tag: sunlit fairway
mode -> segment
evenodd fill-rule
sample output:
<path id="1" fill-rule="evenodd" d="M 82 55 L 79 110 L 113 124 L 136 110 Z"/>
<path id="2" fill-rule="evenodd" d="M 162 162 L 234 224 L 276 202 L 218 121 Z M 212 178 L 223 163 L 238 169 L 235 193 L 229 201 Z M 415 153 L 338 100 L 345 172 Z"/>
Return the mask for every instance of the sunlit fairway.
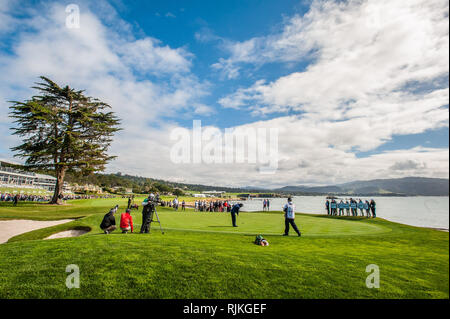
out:
<path id="1" fill-rule="evenodd" d="M 151 234 L 122 234 L 117 231 L 110 235 L 104 235 L 99 228 L 100 221 L 109 208 L 118 203 L 122 213 L 126 204 L 126 199 L 73 200 L 63 207 L 43 204 L 20 203 L 17 208 L 8 203 L 0 203 L 0 218 L 16 218 L 47 220 L 52 219 L 79 218 L 73 222 L 31 232 L 14 237 L 6 244 L 0 245 L 0 298 L 261 298 L 449 298 L 449 235 L 445 232 L 402 225 L 379 219 L 355 218 L 333 218 L 298 213 L 296 220 L 303 236 L 299 239 L 293 231 L 289 237 L 282 237 L 284 220 L 281 212 L 263 213 L 240 213 L 237 228 L 231 227 L 230 215 L 226 213 L 181 212 L 159 207 L 158 211 L 165 233 L 161 234 L 158 223 L 153 224 Z M 64 283 L 68 274 L 64 271 L 69 263 L 80 266 L 81 278 L 81 289 L 67 289 Z M 91 232 L 80 237 L 49 240 L 41 240 L 53 233 L 82 226 L 91 228 Z M 380 267 L 380 289 L 366 288 L 366 267 L 371 263 Z M 269 247 L 255 246 L 253 241 L 256 234 L 262 234 L 270 243 Z M 141 213 L 134 210 L 135 232 L 140 229 Z M 117 224 L 121 214 L 116 214 Z"/>

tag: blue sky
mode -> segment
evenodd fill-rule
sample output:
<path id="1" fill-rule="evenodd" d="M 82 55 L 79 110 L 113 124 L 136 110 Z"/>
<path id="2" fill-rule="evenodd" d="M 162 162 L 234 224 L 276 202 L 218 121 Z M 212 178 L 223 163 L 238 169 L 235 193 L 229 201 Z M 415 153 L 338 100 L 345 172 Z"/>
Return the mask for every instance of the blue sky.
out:
<path id="1" fill-rule="evenodd" d="M 145 2 L 141 1 L 131 1 L 125 5 L 112 3 L 124 19 L 136 26 L 136 32 L 155 37 L 171 47 L 184 47 L 195 55 L 193 62 L 192 71 L 201 79 L 211 82 L 214 86 L 205 102 L 214 107 L 218 114 L 217 118 L 205 118 L 201 120 L 222 128 L 228 127 L 227 120 L 233 121 L 234 125 L 244 124 L 249 121 L 243 118 L 249 117 L 249 112 L 229 110 L 222 111 L 218 102 L 221 97 L 232 92 L 241 87 L 250 85 L 261 77 L 270 81 L 294 71 L 303 70 L 307 65 L 307 61 L 299 61 L 292 65 L 288 66 L 281 63 L 274 63 L 249 69 L 246 76 L 228 80 L 224 79 L 218 79 L 218 74 L 211 71 L 211 66 L 224 54 L 220 47 L 221 40 L 198 41 L 196 35 L 210 33 L 215 36 L 236 41 L 244 41 L 248 38 L 264 35 L 281 29 L 284 16 L 306 12 L 309 6 L 298 1 L 215 1 L 193 1 L 183 4 L 178 1 Z M 180 122 L 185 125 L 192 125 L 191 120 Z"/>
<path id="2" fill-rule="evenodd" d="M 118 134 L 110 151 L 119 158 L 107 166 L 106 170 L 186 182 L 225 185 L 279 186 L 297 184 L 321 185 L 354 180 L 355 174 L 369 179 L 411 176 L 448 177 L 448 1 L 439 0 L 385 1 L 133 1 L 20 1 L 0 0 L 0 72 L 4 75 L 0 82 L 0 111 L 6 115 L 9 100 L 29 98 L 33 92 L 30 87 L 39 75 L 46 75 L 62 85 L 70 84 L 108 102 L 123 120 L 124 130 Z M 174 128 L 181 127 L 191 131 L 193 120 L 201 120 L 203 127 L 209 126 L 223 132 L 225 128 L 278 129 L 277 169 L 272 177 L 258 172 L 258 163 L 206 164 L 174 163 L 169 152 L 174 143 L 169 137 Z M 4 116 L 0 122 L 0 158 L 13 158 L 9 148 L 20 141 L 10 135 L 11 120 Z M 68 13 L 64 10 L 72 2 L 80 10 L 80 28 L 70 29 L 65 24 Z"/>

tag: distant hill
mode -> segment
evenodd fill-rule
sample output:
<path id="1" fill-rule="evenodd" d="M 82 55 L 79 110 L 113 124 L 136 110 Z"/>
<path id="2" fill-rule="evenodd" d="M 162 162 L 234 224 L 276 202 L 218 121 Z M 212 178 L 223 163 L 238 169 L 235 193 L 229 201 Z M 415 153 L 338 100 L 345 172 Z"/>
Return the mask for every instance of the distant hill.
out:
<path id="1" fill-rule="evenodd" d="M 316 187 L 298 186 L 287 186 L 274 190 L 278 192 L 297 194 L 295 193 L 310 194 L 340 194 L 375 195 L 396 195 L 413 196 L 417 195 L 428 196 L 449 196 L 449 179 L 416 177 L 404 177 L 406 178 L 392 179 L 380 179 L 364 181 L 356 181 L 342 184 Z"/>
<path id="2" fill-rule="evenodd" d="M 395 179 L 380 179 L 364 181 L 357 181 L 335 185 L 310 187 L 301 185 L 291 186 L 287 186 L 275 189 L 266 189 L 254 186 L 244 186 L 240 188 L 226 187 L 172 182 L 156 179 L 118 173 L 114 174 L 102 174 L 98 173 L 87 176 L 68 173 L 65 180 L 70 183 L 87 184 L 92 184 L 100 186 L 107 189 L 115 187 L 131 188 L 136 193 L 146 193 L 151 191 L 168 192 L 173 192 L 177 189 L 187 192 L 192 191 L 200 192 L 213 190 L 230 192 L 235 193 L 272 193 L 302 195 L 333 194 L 360 195 L 386 195 L 409 196 L 421 195 L 426 196 L 449 196 L 449 179 L 414 177 L 410 177 Z"/>
<path id="3" fill-rule="evenodd" d="M 200 192 L 217 190 L 215 191 L 236 192 L 250 191 L 255 192 L 257 190 L 250 189 L 226 187 L 202 185 L 200 184 L 192 184 L 173 182 L 157 179 L 138 176 L 134 176 L 120 173 L 110 174 L 95 173 L 85 176 L 68 172 L 66 175 L 66 182 L 71 183 L 76 183 L 81 185 L 86 184 L 91 184 L 99 186 L 109 191 L 113 188 L 131 188 L 134 193 L 163 192 L 161 193 L 169 192 L 174 193 L 177 189 L 182 192 L 195 191 Z"/>

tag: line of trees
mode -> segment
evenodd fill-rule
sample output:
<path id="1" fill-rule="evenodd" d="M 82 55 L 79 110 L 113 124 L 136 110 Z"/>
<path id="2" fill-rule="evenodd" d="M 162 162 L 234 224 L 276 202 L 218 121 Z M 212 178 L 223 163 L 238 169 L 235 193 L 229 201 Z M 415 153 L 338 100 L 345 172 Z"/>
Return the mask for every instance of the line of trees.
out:
<path id="1" fill-rule="evenodd" d="M 76 183 L 81 185 L 86 184 L 90 184 L 97 185 L 108 191 L 112 192 L 113 188 L 120 188 L 118 192 L 123 192 L 127 188 L 131 188 L 134 194 L 143 194 L 152 192 L 157 193 L 170 193 L 178 195 L 184 194 L 183 190 L 166 182 L 143 177 L 132 176 L 128 175 L 123 175 L 119 173 L 113 174 L 90 174 L 86 176 L 69 173 L 66 177 L 66 181 L 70 183 Z"/>

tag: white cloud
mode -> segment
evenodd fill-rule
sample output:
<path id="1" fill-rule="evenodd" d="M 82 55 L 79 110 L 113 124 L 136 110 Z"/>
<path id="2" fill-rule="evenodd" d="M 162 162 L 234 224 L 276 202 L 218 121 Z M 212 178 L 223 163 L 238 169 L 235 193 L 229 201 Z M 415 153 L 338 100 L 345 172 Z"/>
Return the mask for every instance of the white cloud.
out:
<path id="1" fill-rule="evenodd" d="M 15 26 L 17 22 L 15 18 L 10 15 L 10 13 L 12 10 L 12 5 L 13 7 L 12 1 L 8 0 L 3 0 L 1 1 L 0 2 L 0 35 L 4 32 L 10 31 Z"/>
<path id="2" fill-rule="evenodd" d="M 139 140 L 140 149 L 153 150 L 146 152 L 136 152 L 134 146 L 122 140 L 120 147 L 122 151 L 120 158 L 110 167 L 111 171 L 117 171 L 126 166 L 128 172 L 132 174 L 140 174 L 144 170 L 148 169 L 153 172 L 150 176 L 165 179 L 182 180 L 189 183 L 205 183 L 209 185 L 242 187 L 247 185 L 265 187 L 272 187 L 301 184 L 320 185 L 381 178 L 397 178 L 409 176 L 440 177 L 448 177 L 449 172 L 448 168 L 449 154 L 448 149 L 415 147 L 410 149 L 383 152 L 358 159 L 353 152 L 337 147 L 330 146 L 327 142 L 328 132 L 319 127 L 315 128 L 307 127 L 304 131 L 293 116 L 284 118 L 258 122 L 241 126 L 235 128 L 267 128 L 274 127 L 279 128 L 278 169 L 274 175 L 263 175 L 258 172 L 259 163 L 255 164 L 242 163 L 222 164 L 174 164 L 170 158 L 170 149 L 174 143 L 169 138 L 171 130 L 176 126 L 170 124 L 164 125 L 160 129 L 144 133 L 138 132 L 129 140 Z M 153 164 L 156 168 L 149 168 L 149 163 Z"/>
<path id="3" fill-rule="evenodd" d="M 85 6 L 80 6 L 80 29 L 70 29 L 65 27 L 65 7 L 55 3 L 42 5 L 38 8 L 23 6 L 24 12 L 29 14 L 29 18 L 21 17 L 19 26 L 14 29 L 13 45 L 9 48 L 13 54 L 0 54 L 0 71 L 2 75 L 0 82 L 0 112 L 5 115 L 8 111 L 8 100 L 23 100 L 35 93 L 30 87 L 44 74 L 61 85 L 67 84 L 78 89 L 85 89 L 86 93 L 109 103 L 121 119 L 124 130 L 118 133 L 111 149 L 111 153 L 122 156 L 123 152 L 119 145 L 130 144 L 135 148 L 130 153 L 142 152 L 139 141 L 143 138 L 151 138 L 146 132 L 154 132 L 151 126 L 158 124 L 163 116 L 183 117 L 186 111 L 189 115 L 193 111 L 203 113 L 210 111 L 207 106 L 201 104 L 201 98 L 208 93 L 209 83 L 199 81 L 197 77 L 190 72 L 192 54 L 183 48 L 171 48 L 156 39 L 148 37 L 136 39 L 130 31 L 131 27 L 118 17 L 106 3 L 96 3 L 96 15 Z M 11 124 L 11 119 L 2 116 L 0 124 L 2 136 L 9 136 L 8 128 Z M 2 138 L 3 151 L 19 141 L 15 138 Z M 151 175 L 153 171 L 142 169 L 141 174 Z M 154 81 L 144 75 L 156 76 Z M 116 30 L 119 25 L 125 26 Z"/>
<path id="4" fill-rule="evenodd" d="M 341 109 L 343 104 L 355 101 L 366 105 L 393 92 L 401 91 L 402 87 L 413 81 L 429 81 L 448 74 L 448 2 L 440 0 L 432 1 L 417 0 L 413 1 L 382 1 L 314 2 L 311 9 L 304 17 L 296 16 L 289 20 L 282 33 L 261 38 L 252 39 L 232 45 L 232 55 L 229 59 L 218 61 L 226 69 L 230 69 L 233 65 L 245 63 L 265 63 L 273 61 L 298 61 L 310 52 L 314 52 L 315 61 L 309 65 L 306 71 L 293 73 L 267 84 L 258 82 L 252 87 L 238 91 L 235 97 L 231 95 L 227 99 L 235 98 L 239 102 L 243 100 L 243 96 L 267 107 L 254 108 L 262 112 L 276 112 L 291 109 L 313 112 L 326 113 Z M 230 104 L 228 100 L 221 102 L 226 107 Z M 265 45 L 254 45 L 261 41 Z"/>
<path id="5" fill-rule="evenodd" d="M 135 71 L 143 73 L 148 72 L 155 75 L 179 72 L 188 72 L 191 66 L 191 62 L 189 59 L 193 55 L 181 48 L 173 49 L 168 46 L 161 46 L 158 40 L 151 38 L 144 38 L 146 39 L 141 39 L 121 45 L 117 49 L 123 62 L 132 67 Z"/>
<path id="6" fill-rule="evenodd" d="M 306 57 L 314 59 L 314 63 L 304 72 L 293 73 L 272 82 L 261 80 L 222 99 L 222 105 L 237 109 L 248 108 L 257 115 L 290 110 L 303 111 L 302 116 L 288 116 L 247 124 L 241 127 L 279 128 L 279 169 L 273 177 L 259 174 L 255 165 L 247 164 L 210 165 L 174 164 L 170 161 L 170 132 L 176 125 L 175 121 L 197 115 L 214 115 L 214 108 L 201 102 L 211 85 L 201 81 L 190 71 L 195 57 L 184 48 L 172 48 L 151 37 L 135 38 L 130 27 L 105 5 L 106 20 L 81 6 L 81 29 L 64 28 L 64 6 L 51 4 L 30 19 L 21 19 L 21 26 L 15 25 L 16 33 L 10 55 L 0 55 L 0 113 L 8 112 L 5 100 L 28 98 L 33 92 L 29 88 L 39 75 L 46 75 L 62 84 L 69 84 L 109 103 L 122 120 L 124 130 L 118 133 L 112 146 L 111 154 L 120 156 L 108 166 L 108 170 L 159 178 L 228 186 L 281 186 L 306 182 L 324 184 L 362 179 L 414 176 L 448 177 L 448 149 L 420 148 L 385 152 L 362 158 L 355 157 L 354 150 L 371 150 L 391 139 L 393 134 L 411 134 L 448 125 L 448 109 L 440 107 L 448 102 L 448 87 L 434 87 L 422 93 L 403 88 L 413 82 L 426 83 L 448 73 L 448 26 L 441 21 L 440 1 L 424 2 L 420 9 L 417 1 L 397 7 L 390 1 L 380 5 L 350 1 L 349 3 L 315 5 L 307 15 L 291 18 L 282 33 L 253 39 L 234 45 L 225 41 L 232 53 L 231 58 L 219 60 L 216 67 L 226 67 L 229 78 L 237 77 L 245 64 L 258 64 L 278 61 L 291 63 Z M 2 116 L 0 124 L 3 148 L 13 145 L 18 139 L 9 136 L 10 120 Z M 386 12 L 386 21 L 377 27 L 366 27 L 364 23 L 377 21 L 374 14 L 383 5 L 393 9 L 393 13 Z M 1 14 L 14 18 L 8 11 L 0 10 Z M 414 17 L 414 23 L 403 23 Z M 418 165 L 404 165 L 410 161 Z"/>
<path id="7" fill-rule="evenodd" d="M 226 108 L 250 110 L 255 117 L 274 113 L 293 112 L 300 115 L 279 118 L 258 123 L 266 127 L 280 127 L 280 171 L 276 176 L 284 183 L 291 173 L 299 180 L 331 183 L 330 178 L 338 180 L 352 180 L 361 173 L 364 179 L 395 177 L 410 175 L 448 177 L 448 149 L 422 149 L 418 147 L 408 150 L 391 151 L 358 159 L 353 152 L 373 150 L 392 139 L 393 135 L 415 134 L 448 126 L 449 117 L 448 108 L 449 93 L 448 86 L 448 1 L 369 1 L 363 1 L 314 1 L 310 9 L 304 16 L 296 15 L 287 19 L 282 32 L 238 42 L 234 42 L 216 37 L 229 54 L 228 58 L 222 58 L 212 67 L 223 71 L 229 78 L 237 78 L 242 70 L 268 63 L 295 63 L 307 60 L 312 62 L 304 71 L 292 73 L 269 82 L 262 78 L 249 87 L 240 89 L 220 99 L 219 103 Z M 399 171 L 409 160 L 418 165 Z M 283 171 L 290 171 L 283 179 Z M 210 34 L 206 39 L 210 40 L 214 37 Z"/>
<path id="8" fill-rule="evenodd" d="M 248 88 L 242 88 L 220 99 L 219 103 L 225 108 L 248 109 L 256 116 L 289 111 L 298 112 L 300 116 L 281 118 L 267 122 L 267 126 L 275 126 L 290 130 L 297 140 L 283 140 L 296 152 L 306 151 L 306 144 L 310 144 L 311 149 L 321 149 L 322 153 L 341 151 L 340 158 L 352 155 L 354 150 L 367 151 L 375 149 L 396 135 L 415 134 L 448 126 L 449 117 L 448 108 L 449 94 L 447 77 L 449 70 L 448 1 L 435 0 L 391 1 L 323 1 L 315 1 L 304 16 L 295 16 L 288 20 L 281 33 L 251 39 L 230 45 L 231 57 L 219 61 L 215 67 L 222 66 L 224 70 L 234 67 L 242 68 L 246 63 L 255 65 L 273 62 L 298 62 L 306 58 L 314 60 L 304 71 L 292 73 L 270 82 L 260 79 Z M 315 160 L 327 167 L 320 155 Z M 441 167 L 438 169 L 448 176 L 448 170 Z M 380 160 L 389 156 L 385 155 L 371 158 Z M 431 165 L 426 167 L 433 174 Z M 355 162 L 365 162 L 359 159 Z"/>
<path id="9" fill-rule="evenodd" d="M 194 113 L 200 115 L 210 115 L 214 113 L 215 113 L 215 109 L 207 105 L 203 104 L 195 104 L 194 107 Z"/>

